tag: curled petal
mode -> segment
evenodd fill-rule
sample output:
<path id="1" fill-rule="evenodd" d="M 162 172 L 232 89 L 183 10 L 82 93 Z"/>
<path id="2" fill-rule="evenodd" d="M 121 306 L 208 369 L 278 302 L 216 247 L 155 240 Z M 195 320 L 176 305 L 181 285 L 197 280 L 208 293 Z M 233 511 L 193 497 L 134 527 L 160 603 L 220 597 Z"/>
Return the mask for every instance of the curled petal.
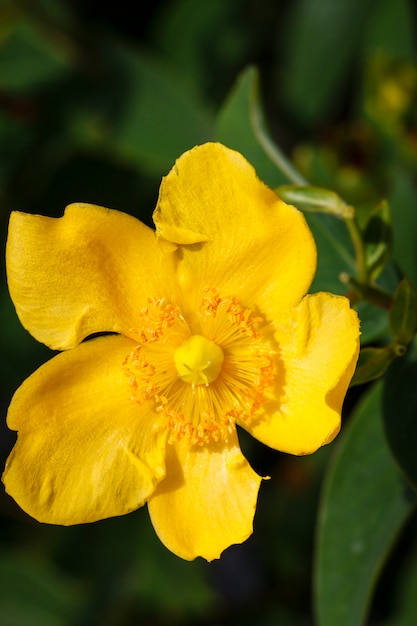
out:
<path id="1" fill-rule="evenodd" d="M 41 522 L 68 525 L 87 522 L 127 513 L 143 505 L 165 474 L 166 429 L 161 427 L 152 412 L 145 410 L 129 399 L 127 378 L 122 366 L 125 356 L 132 349 L 133 341 L 119 336 L 108 336 L 88 341 L 70 351 L 59 354 L 41 367 L 21 385 L 15 394 L 9 409 L 8 424 L 11 429 L 18 431 L 18 440 L 7 462 L 3 478 L 7 491 L 26 512 Z"/>
<path id="2" fill-rule="evenodd" d="M 145 306 L 148 297 L 160 297 L 174 293 L 173 272 L 170 261 L 173 255 L 159 245 L 154 232 L 136 219 L 124 213 L 92 205 L 79 203 L 68 206 L 62 218 L 52 218 L 15 212 L 11 215 L 6 255 L 9 290 L 21 322 L 34 337 L 54 349 L 69 349 L 89 335 L 98 332 L 120 332 L 126 335 L 135 324 L 138 309 Z"/>
<path id="3" fill-rule="evenodd" d="M 254 472 L 240 450 L 235 433 L 228 443 L 222 443 L 201 447 L 190 447 L 182 441 L 167 447 L 167 476 L 158 486 L 148 504 L 151 520 L 160 539 L 172 552 L 185 559 L 191 560 L 200 555 L 209 561 L 218 558 L 222 551 L 230 545 L 243 542 L 252 534 L 252 525 L 261 478 Z"/>
<path id="4" fill-rule="evenodd" d="M 304 297 L 300 304 L 287 319 L 277 324 L 276 338 L 279 346 L 278 373 L 278 386 L 281 396 L 271 403 L 271 410 L 249 424 L 242 424 L 253 436 L 272 448 L 297 455 L 311 453 L 334 438 L 340 430 L 342 404 L 350 381 L 353 375 L 359 352 L 359 322 L 356 312 L 350 309 L 347 298 L 324 293 Z"/>
<path id="5" fill-rule="evenodd" d="M 252 308 L 257 306 L 269 319 L 274 319 L 284 308 L 297 304 L 309 289 L 316 267 L 316 251 L 314 241 L 303 215 L 297 210 L 281 201 L 276 194 L 258 179 L 252 166 L 238 153 L 214 142 L 195 147 L 180 157 L 171 171 L 162 181 L 158 203 L 153 216 L 159 236 L 181 245 L 178 251 L 178 278 L 189 299 L 193 289 L 198 293 L 205 287 L 214 287 L 225 296 L 233 295 Z"/>

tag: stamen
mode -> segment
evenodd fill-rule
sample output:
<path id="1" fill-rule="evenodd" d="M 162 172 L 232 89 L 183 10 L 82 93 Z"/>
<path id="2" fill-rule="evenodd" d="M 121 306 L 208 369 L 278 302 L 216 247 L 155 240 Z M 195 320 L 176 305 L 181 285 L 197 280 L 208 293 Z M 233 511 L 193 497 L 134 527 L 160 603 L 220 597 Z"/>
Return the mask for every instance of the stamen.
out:
<path id="1" fill-rule="evenodd" d="M 191 320 L 185 320 L 178 306 L 162 300 L 150 299 L 147 307 L 141 311 L 138 317 L 139 324 L 133 335 L 138 341 L 137 347 L 126 357 L 124 365 L 131 393 L 131 399 L 142 405 L 145 401 L 153 401 L 156 415 L 165 420 L 170 431 L 169 443 L 185 438 L 192 445 L 203 445 L 222 440 L 226 442 L 235 427 L 235 422 L 246 423 L 257 418 L 268 397 L 275 378 L 275 354 L 268 340 L 262 337 L 263 319 L 241 308 L 237 298 L 221 298 L 214 289 L 205 289 L 199 310 Z"/>

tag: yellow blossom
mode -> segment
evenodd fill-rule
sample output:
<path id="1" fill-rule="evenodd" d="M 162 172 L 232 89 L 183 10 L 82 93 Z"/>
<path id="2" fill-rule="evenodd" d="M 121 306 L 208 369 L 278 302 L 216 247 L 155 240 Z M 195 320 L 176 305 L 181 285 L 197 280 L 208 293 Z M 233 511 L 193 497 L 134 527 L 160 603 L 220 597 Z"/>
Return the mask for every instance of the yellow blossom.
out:
<path id="1" fill-rule="evenodd" d="M 21 322 L 36 339 L 61 352 L 31 375 L 15 393 L 8 414 L 8 427 L 19 432 L 17 442 L 7 462 L 3 478 L 8 493 L 32 516 L 42 522 L 69 525 L 125 514 L 147 503 L 153 526 L 164 544 L 180 557 L 216 559 L 227 546 L 244 541 L 251 533 L 260 479 L 240 451 L 236 424 L 273 449 L 297 455 L 311 453 L 337 436 L 342 403 L 358 357 L 359 323 L 346 298 L 325 293 L 306 295 L 316 269 L 316 248 L 303 214 L 283 202 L 257 178 L 253 169 L 241 155 L 219 144 L 206 144 L 184 153 L 163 180 L 154 217 L 156 232 L 127 214 L 87 204 L 71 204 L 60 219 L 14 212 L 11 216 L 6 258 L 10 292 Z"/>

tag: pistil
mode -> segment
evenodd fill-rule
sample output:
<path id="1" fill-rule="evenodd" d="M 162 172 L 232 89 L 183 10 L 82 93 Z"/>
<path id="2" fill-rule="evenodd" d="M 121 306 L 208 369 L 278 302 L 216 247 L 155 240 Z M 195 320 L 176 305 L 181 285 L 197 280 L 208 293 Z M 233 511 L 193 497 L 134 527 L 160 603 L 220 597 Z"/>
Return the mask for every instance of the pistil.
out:
<path id="1" fill-rule="evenodd" d="M 193 388 L 197 385 L 203 384 L 207 386 L 217 378 L 221 371 L 224 359 L 224 355 L 222 349 L 213 341 L 202 335 L 192 335 L 181 344 L 174 352 L 174 363 L 179 376 L 183 381 L 191 384 Z"/>

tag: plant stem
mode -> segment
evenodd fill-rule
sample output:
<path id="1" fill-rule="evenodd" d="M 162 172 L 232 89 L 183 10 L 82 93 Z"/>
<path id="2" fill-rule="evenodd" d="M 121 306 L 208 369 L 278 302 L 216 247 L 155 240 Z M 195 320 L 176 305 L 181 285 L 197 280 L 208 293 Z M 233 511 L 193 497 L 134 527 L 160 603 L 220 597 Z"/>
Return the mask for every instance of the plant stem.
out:
<path id="1" fill-rule="evenodd" d="M 375 285 L 365 284 L 361 283 L 344 272 L 339 277 L 342 282 L 351 288 L 353 294 L 357 297 L 357 301 L 365 301 L 384 310 L 390 310 L 393 300 L 392 296 Z"/>
<path id="2" fill-rule="evenodd" d="M 369 275 L 366 262 L 366 258 L 362 236 L 355 216 L 349 218 L 345 218 L 344 220 L 349 232 L 355 252 L 356 258 L 358 277 L 358 282 L 363 285 L 368 285 L 369 281 Z"/>
<path id="3" fill-rule="evenodd" d="M 357 280 L 344 274 L 340 277 L 343 282 L 350 286 L 359 300 L 365 300 L 369 303 L 389 311 L 392 304 L 392 296 L 375 285 L 371 284 L 362 234 L 355 216 L 339 213 L 346 225 L 354 248 L 357 268 Z M 256 75 L 250 95 L 250 109 L 249 113 L 252 128 L 256 138 L 265 152 L 278 169 L 293 185 L 308 186 L 309 182 L 303 177 L 270 138 L 265 129 L 265 125 L 261 109 L 259 105 L 259 85 Z"/>

